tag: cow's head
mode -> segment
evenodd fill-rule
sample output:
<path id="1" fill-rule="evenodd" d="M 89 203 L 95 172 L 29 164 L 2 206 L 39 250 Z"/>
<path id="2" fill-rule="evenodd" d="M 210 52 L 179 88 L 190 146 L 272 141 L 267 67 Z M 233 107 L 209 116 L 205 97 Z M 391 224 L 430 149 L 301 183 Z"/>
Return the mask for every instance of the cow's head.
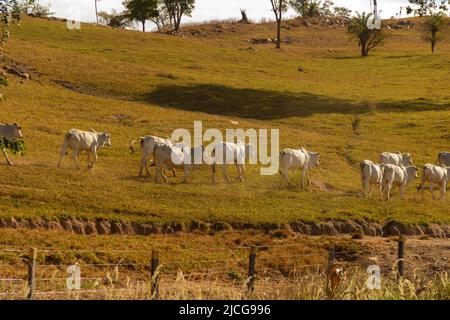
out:
<path id="1" fill-rule="evenodd" d="M 412 155 L 409 153 L 407 153 L 402 155 L 402 161 L 403 165 L 408 166 L 408 165 L 412 165 L 413 161 L 412 160 Z"/>
<path id="2" fill-rule="evenodd" d="M 106 132 L 98 134 L 99 140 L 99 142 L 102 147 L 105 146 L 109 146 L 113 145 L 111 143 L 110 136 L 109 132 Z"/>
<path id="3" fill-rule="evenodd" d="M 309 167 L 312 168 L 316 166 L 320 166 L 320 154 L 316 152 L 310 152 L 308 153 L 309 157 Z"/>

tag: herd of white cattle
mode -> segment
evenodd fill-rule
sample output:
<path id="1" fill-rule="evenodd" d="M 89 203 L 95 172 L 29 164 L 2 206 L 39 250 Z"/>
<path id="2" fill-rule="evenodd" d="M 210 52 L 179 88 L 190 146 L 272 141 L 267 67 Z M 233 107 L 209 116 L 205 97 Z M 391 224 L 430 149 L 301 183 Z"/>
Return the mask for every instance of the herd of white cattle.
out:
<path id="1" fill-rule="evenodd" d="M 158 184 L 162 178 L 166 184 L 168 180 L 164 170 L 168 169 L 176 176 L 175 168 L 182 168 L 184 172 L 183 184 L 187 182 L 191 171 L 196 165 L 195 157 L 200 154 L 201 162 L 211 163 L 213 184 L 215 182 L 216 165 L 222 165 L 222 174 L 227 182 L 232 182 L 227 173 L 227 165 L 236 165 L 238 174 L 237 180 L 243 181 L 246 158 L 256 156 L 256 148 L 253 144 L 222 142 L 215 143 L 211 149 L 212 161 L 208 161 L 208 156 L 203 146 L 189 148 L 183 143 L 174 143 L 171 139 L 152 136 L 145 136 L 132 141 L 130 146 L 131 152 L 135 152 L 134 144 L 140 142 L 142 153 L 140 164 L 139 178 L 143 175 L 144 168 L 148 176 L 150 175 L 148 164 L 156 167 L 155 180 Z M 379 189 L 381 200 L 389 200 L 391 191 L 394 186 L 398 186 L 403 200 L 406 187 L 415 179 L 419 178 L 419 168 L 413 165 L 412 157 L 410 153 L 403 154 L 399 152 L 391 153 L 385 152 L 380 154 L 379 163 L 375 163 L 369 160 L 365 160 L 360 163 L 360 170 L 364 197 L 371 197 L 374 187 Z M 88 168 L 92 169 L 96 163 L 98 150 L 104 146 L 111 146 L 110 134 L 106 132 L 97 132 L 93 130 L 83 131 L 76 129 L 71 129 L 64 136 L 58 163 L 59 168 L 63 157 L 72 149 L 72 159 L 77 169 L 79 169 L 78 158 L 81 152 L 87 152 Z M 320 164 L 320 153 L 312 152 L 302 149 L 285 149 L 280 154 L 280 174 L 289 185 L 288 174 L 290 170 L 302 170 L 301 186 L 305 188 L 305 182 L 310 183 L 309 171 Z M 440 188 L 440 200 L 445 198 L 447 183 L 450 177 L 450 152 L 440 152 L 436 164 L 429 163 L 424 165 L 419 188 L 423 198 L 426 181 L 429 183 L 429 189 L 433 198 L 436 198 L 432 187 L 437 184 Z M 0 124 L 0 138 L 15 139 L 22 139 L 21 127 L 17 124 Z M 8 164 L 12 166 L 5 149 L 1 149 Z"/>

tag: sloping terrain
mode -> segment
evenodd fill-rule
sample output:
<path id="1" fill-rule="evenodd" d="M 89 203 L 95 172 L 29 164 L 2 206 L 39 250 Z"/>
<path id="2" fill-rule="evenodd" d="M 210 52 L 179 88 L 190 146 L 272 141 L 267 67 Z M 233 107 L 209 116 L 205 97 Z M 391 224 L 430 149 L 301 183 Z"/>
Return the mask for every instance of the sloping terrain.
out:
<path id="1" fill-rule="evenodd" d="M 450 223 L 449 200 L 432 201 L 428 193 L 423 201 L 415 190 L 418 180 L 409 187 L 406 200 L 400 200 L 396 190 L 391 203 L 380 202 L 376 193 L 373 200 L 361 199 L 358 165 L 361 159 L 377 159 L 381 151 L 401 151 L 413 153 L 416 166 L 435 161 L 438 152 L 449 149 L 450 137 L 450 43 L 448 38 L 438 45 L 436 54 L 430 55 L 428 45 L 421 38 L 420 26 L 393 31 L 386 44 L 364 59 L 359 58 L 357 44 L 349 39 L 344 28 L 307 27 L 290 22 L 282 32 L 292 40 L 279 51 L 268 45 L 253 45 L 246 41 L 251 38 L 273 38 L 273 25 L 224 25 L 202 27 L 223 29 L 216 36 L 184 37 L 116 30 L 85 24 L 78 30 L 68 30 L 63 22 L 27 18 L 12 30 L 12 38 L 3 52 L 6 65 L 16 65 L 31 75 L 31 81 L 9 75 L 10 85 L 2 90 L 4 100 L 0 105 L 0 122 L 19 122 L 23 127 L 27 149 L 24 157 L 12 157 L 15 167 L 0 166 L 0 221 L 31 221 L 35 219 L 61 220 L 68 219 L 125 221 L 145 223 L 196 225 L 204 223 L 250 227 L 330 220 L 366 221 L 381 224 L 394 220 L 405 224 Z M 211 185 L 210 168 L 201 168 L 193 173 L 190 184 L 180 185 L 181 178 L 172 178 L 168 185 L 156 185 L 152 178 L 137 179 L 140 154 L 129 154 L 129 144 L 132 139 L 147 134 L 167 136 L 176 128 L 192 129 L 194 120 L 202 120 L 204 128 L 235 128 L 229 121 L 237 121 L 242 128 L 279 128 L 281 136 L 281 147 L 307 148 L 321 153 L 321 167 L 312 171 L 313 186 L 308 190 L 280 185 L 280 176 L 261 177 L 257 166 L 247 166 L 246 182 L 227 185 L 220 177 L 218 185 Z M 93 171 L 73 169 L 70 157 L 66 157 L 63 169 L 56 169 L 63 134 L 72 127 L 110 131 L 113 146 L 100 151 L 98 165 Z M 356 132 L 351 128 L 356 119 L 360 119 Z M 298 173 L 290 177 L 298 182 Z"/>

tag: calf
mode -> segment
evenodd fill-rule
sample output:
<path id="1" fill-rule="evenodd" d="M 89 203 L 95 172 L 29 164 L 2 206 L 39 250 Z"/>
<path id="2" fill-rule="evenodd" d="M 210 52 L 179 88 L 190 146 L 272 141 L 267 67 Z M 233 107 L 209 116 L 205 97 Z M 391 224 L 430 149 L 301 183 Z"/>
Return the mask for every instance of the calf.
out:
<path id="1" fill-rule="evenodd" d="M 383 178 L 382 182 L 383 186 L 383 191 L 386 196 L 386 200 L 390 200 L 390 193 L 393 186 L 396 185 L 400 188 L 400 195 L 401 199 L 404 199 L 404 192 L 406 187 L 416 178 L 418 178 L 418 173 L 419 169 L 414 166 L 410 166 L 406 167 L 389 164 L 384 166 L 383 173 Z"/>
<path id="2" fill-rule="evenodd" d="M 79 167 L 77 159 L 81 151 L 87 151 L 88 165 L 88 169 L 92 169 L 96 162 L 98 157 L 97 154 L 98 150 L 104 146 L 111 146 L 110 136 L 108 132 L 98 133 L 92 129 L 89 131 L 83 131 L 76 129 L 71 129 L 65 134 L 62 145 L 60 153 L 60 158 L 57 166 L 60 167 L 62 159 L 67 153 L 69 148 L 73 150 L 72 156 L 72 160 L 73 160 L 78 171 Z M 91 153 L 93 156 L 93 160 L 91 163 Z"/>
<path id="3" fill-rule="evenodd" d="M 441 195 L 440 200 L 445 198 L 447 183 L 449 178 L 448 173 L 449 169 L 444 166 L 438 166 L 431 164 L 426 164 L 423 169 L 422 179 L 421 184 L 417 189 L 422 191 L 422 200 L 424 197 L 424 193 L 425 183 L 427 180 L 430 184 L 429 189 L 433 199 L 436 199 L 434 193 L 433 189 L 433 185 L 436 184 L 440 186 L 440 191 Z"/>
<path id="4" fill-rule="evenodd" d="M 391 164 L 399 166 L 401 165 L 408 166 L 412 165 L 412 154 L 408 153 L 403 154 L 399 152 L 393 153 L 385 152 L 380 155 L 380 164 Z"/>
<path id="5" fill-rule="evenodd" d="M 320 166 L 320 154 L 315 152 L 309 152 L 302 148 L 298 150 L 294 149 L 285 149 L 280 155 L 280 173 L 287 183 L 289 184 L 288 173 L 290 169 L 300 169 L 302 172 L 301 187 L 304 189 L 306 177 L 310 184 L 310 179 L 308 176 L 309 171 L 316 166 Z"/>
<path id="6" fill-rule="evenodd" d="M 20 139 L 23 137 L 21 129 L 22 129 L 19 125 L 15 123 L 11 125 L 7 124 L 4 124 L 0 123 L 0 138 L 13 139 Z M 4 157 L 6 161 L 9 166 L 13 166 L 13 164 L 9 159 L 6 152 L 5 148 L 2 148 L 1 150 Z"/>
<path id="7" fill-rule="evenodd" d="M 371 193 L 370 186 L 375 185 L 379 188 L 381 200 L 383 198 L 382 193 L 382 185 L 383 173 L 384 165 L 376 164 L 369 160 L 365 160 L 360 163 L 360 169 L 362 184 L 363 193 L 363 197 L 371 198 Z"/>

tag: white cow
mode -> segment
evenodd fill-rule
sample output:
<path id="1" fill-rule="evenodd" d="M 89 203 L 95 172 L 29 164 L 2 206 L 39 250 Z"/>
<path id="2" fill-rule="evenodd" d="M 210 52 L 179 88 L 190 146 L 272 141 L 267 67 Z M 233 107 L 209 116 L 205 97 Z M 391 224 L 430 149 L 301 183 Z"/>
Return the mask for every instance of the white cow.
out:
<path id="1" fill-rule="evenodd" d="M 391 164 L 399 166 L 401 165 L 405 166 L 409 166 L 413 164 L 412 158 L 412 154 L 408 153 L 403 154 L 399 152 L 394 153 L 384 152 L 380 155 L 380 164 Z"/>
<path id="2" fill-rule="evenodd" d="M 173 144 L 169 138 L 162 138 L 154 136 L 144 136 L 146 137 L 141 137 L 132 141 L 130 145 L 131 153 L 135 152 L 134 148 L 134 144 L 139 140 L 142 150 L 142 154 L 140 166 L 139 177 L 142 177 L 143 171 L 145 167 L 147 175 L 150 176 L 150 173 L 148 167 L 148 161 L 153 158 L 154 152 L 156 145 L 161 144 Z M 171 168 L 172 173 L 175 178 L 176 175 L 175 169 Z"/>
<path id="3" fill-rule="evenodd" d="M 386 200 L 390 200 L 390 193 L 394 185 L 398 186 L 400 190 L 400 196 L 402 200 L 404 197 L 404 193 L 405 189 L 414 179 L 419 177 L 418 174 L 419 169 L 414 166 L 407 166 L 409 167 L 386 164 L 383 169 L 383 178 L 382 182 L 383 186 L 383 191 L 386 196 Z"/>
<path id="4" fill-rule="evenodd" d="M 63 158 L 67 153 L 69 148 L 73 150 L 72 156 L 72 160 L 73 160 L 78 171 L 79 167 L 77 160 L 79 154 L 83 151 L 87 151 L 88 166 L 89 170 L 93 168 L 98 158 L 97 154 L 98 150 L 104 146 L 111 146 L 110 136 L 108 132 L 98 133 L 92 129 L 88 131 L 83 131 L 76 129 L 71 129 L 65 134 L 62 145 L 60 154 L 60 158 L 58 163 L 58 167 L 61 167 L 61 162 Z M 91 154 L 93 156 L 93 160 L 91 163 Z"/>
<path id="5" fill-rule="evenodd" d="M 243 176 L 245 169 L 245 164 L 246 158 L 251 157 L 255 157 L 256 153 L 256 147 L 252 144 L 248 144 L 238 141 L 237 143 L 225 142 L 219 142 L 214 145 L 212 149 L 213 162 L 212 165 L 212 181 L 214 185 L 216 182 L 215 176 L 216 170 L 216 165 L 218 164 L 222 165 L 222 172 L 225 179 L 228 183 L 231 183 L 231 179 L 229 177 L 227 173 L 227 166 L 230 164 L 235 164 L 237 168 L 238 176 L 236 179 L 242 181 L 244 180 Z"/>
<path id="6" fill-rule="evenodd" d="M 187 183 L 191 171 L 195 166 L 200 164 L 195 162 L 195 154 L 198 153 L 201 155 L 201 164 L 206 159 L 205 150 L 204 146 L 192 148 L 187 147 L 183 142 L 176 145 L 170 142 L 157 144 L 154 149 L 154 164 L 151 165 L 156 167 L 155 178 L 156 183 L 160 182 L 161 176 L 166 184 L 168 179 L 165 175 L 164 170 L 166 167 L 172 170 L 175 168 L 182 168 L 184 172 L 184 178 L 182 183 Z"/>
<path id="7" fill-rule="evenodd" d="M 441 199 L 445 198 L 447 183 L 449 178 L 448 173 L 449 169 L 444 166 L 438 166 L 431 164 L 426 164 L 423 169 L 422 179 L 421 184 L 417 189 L 422 191 L 422 199 L 424 198 L 424 194 L 425 182 L 429 182 L 430 184 L 429 189 L 433 199 L 436 199 L 434 193 L 433 189 L 433 185 L 436 184 L 440 186 Z"/>
<path id="8" fill-rule="evenodd" d="M 298 150 L 289 148 L 283 150 L 280 155 L 280 173 L 289 185 L 288 175 L 289 169 L 301 169 L 302 173 L 301 185 L 303 189 L 305 185 L 305 180 L 307 177 L 310 184 L 310 180 L 308 177 L 309 170 L 316 166 L 320 166 L 320 154 L 315 152 L 309 152 L 302 148 Z"/>
<path id="9" fill-rule="evenodd" d="M 384 165 L 376 164 L 369 160 L 365 160 L 360 163 L 361 180 L 362 180 L 363 197 L 369 197 L 370 199 L 372 193 L 370 189 L 370 185 L 375 185 L 379 188 L 381 200 L 383 198 L 382 193 L 382 185 L 383 173 Z"/>
<path id="10" fill-rule="evenodd" d="M 15 139 L 20 139 L 24 136 L 22 134 L 21 127 L 17 124 L 15 123 L 11 125 L 7 124 L 4 124 L 0 123 L 0 138 Z M 5 158 L 8 165 L 11 166 L 13 165 L 11 161 L 10 161 L 4 148 L 1 149 L 1 150 L 4 157 Z"/>
<path id="11" fill-rule="evenodd" d="M 450 152 L 441 152 L 440 154 L 439 152 L 437 163 L 439 165 L 446 165 L 444 166 L 450 167 Z"/>

